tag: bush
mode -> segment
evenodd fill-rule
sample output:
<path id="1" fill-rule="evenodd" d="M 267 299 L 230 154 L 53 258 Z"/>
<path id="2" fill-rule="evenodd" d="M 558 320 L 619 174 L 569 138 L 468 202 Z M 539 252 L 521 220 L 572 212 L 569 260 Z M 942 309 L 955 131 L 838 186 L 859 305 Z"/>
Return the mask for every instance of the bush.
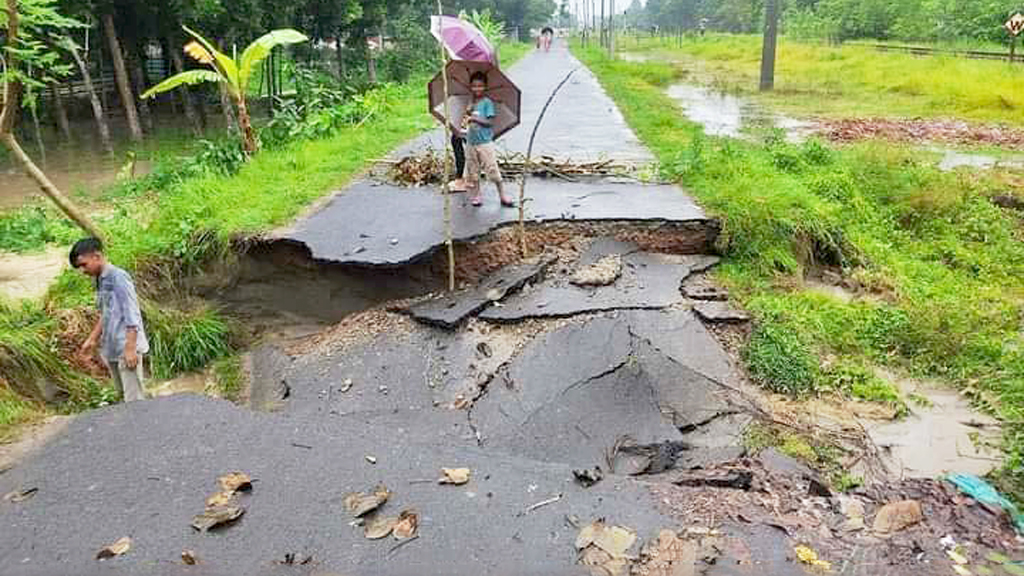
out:
<path id="1" fill-rule="evenodd" d="M 0 215 L 0 251 L 23 252 L 42 248 L 48 243 L 65 243 L 74 240 L 81 234 L 80 230 L 61 214 L 48 206 L 38 205 L 30 205 Z"/>
<path id="2" fill-rule="evenodd" d="M 818 367 L 816 358 L 800 336 L 780 323 L 777 319 L 765 319 L 757 326 L 743 352 L 743 357 L 753 379 L 761 385 L 775 392 L 798 396 L 806 395 L 815 391 L 818 378 Z"/>
<path id="3" fill-rule="evenodd" d="M 161 379 L 170 378 L 179 373 L 200 369 L 212 361 L 225 356 L 231 352 L 229 326 L 218 313 L 204 306 L 198 306 L 183 310 L 167 307 L 161 307 L 146 301 L 144 308 L 147 333 L 150 341 L 151 368 L 154 376 Z"/>

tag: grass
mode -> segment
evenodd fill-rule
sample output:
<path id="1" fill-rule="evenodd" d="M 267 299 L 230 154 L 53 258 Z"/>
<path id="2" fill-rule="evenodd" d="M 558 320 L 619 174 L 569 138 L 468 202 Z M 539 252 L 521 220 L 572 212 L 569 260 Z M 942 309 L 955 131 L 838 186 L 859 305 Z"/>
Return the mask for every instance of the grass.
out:
<path id="1" fill-rule="evenodd" d="M 213 363 L 213 372 L 215 377 L 217 394 L 221 397 L 233 402 L 239 400 L 242 393 L 245 381 L 245 376 L 240 355 L 232 355 L 220 359 Z"/>
<path id="2" fill-rule="evenodd" d="M 797 41 L 782 37 L 778 49 L 775 92 L 763 98 L 775 107 L 804 115 L 847 116 L 954 117 L 976 121 L 1024 124 L 1024 65 L 950 57 L 919 57 L 895 53 L 884 53 L 865 46 L 847 45 L 835 47 Z M 712 79 L 716 85 L 726 90 L 752 94 L 757 91 L 760 69 L 761 37 L 750 35 L 713 35 L 703 38 L 686 38 L 679 44 L 671 39 L 646 38 L 620 41 L 622 51 L 644 54 L 658 60 L 672 62 L 680 72 L 700 80 Z"/>
<path id="3" fill-rule="evenodd" d="M 1007 463 L 997 478 L 1003 490 L 1024 497 L 1024 339 L 1020 322 L 1024 315 L 1024 223 L 1020 215 L 994 206 L 988 196 L 1007 189 L 999 173 L 942 173 L 908 147 L 869 143 L 834 150 L 815 142 L 794 146 L 774 137 L 758 143 L 704 137 L 700 128 L 689 122 L 664 91 L 682 72 L 671 64 L 612 61 L 601 51 L 575 48 L 579 56 L 593 70 L 639 136 L 656 154 L 663 176 L 686 185 L 708 211 L 723 222 L 719 248 L 726 258 L 717 275 L 760 322 L 744 354 L 755 378 L 774 390 L 807 394 L 839 389 L 848 395 L 904 406 L 896 390 L 875 380 L 869 367 L 882 364 L 917 376 L 943 379 L 954 384 L 1005 422 Z M 804 273 L 822 266 L 840 272 L 866 296 L 849 302 L 803 287 Z"/>

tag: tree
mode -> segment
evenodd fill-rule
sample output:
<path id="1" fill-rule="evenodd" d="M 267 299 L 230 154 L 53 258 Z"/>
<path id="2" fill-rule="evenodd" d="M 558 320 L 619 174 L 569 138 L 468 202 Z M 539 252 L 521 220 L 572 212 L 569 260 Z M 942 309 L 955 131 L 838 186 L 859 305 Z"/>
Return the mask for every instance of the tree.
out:
<path id="1" fill-rule="evenodd" d="M 237 110 L 237 117 L 244 150 L 249 156 L 257 151 L 258 145 L 247 105 L 247 96 L 252 75 L 262 61 L 266 59 L 277 46 L 300 43 L 309 40 L 304 34 L 292 29 L 279 29 L 266 34 L 250 44 L 243 52 L 237 61 L 215 49 L 203 36 L 185 27 L 184 30 L 196 39 L 185 46 L 186 53 L 194 59 L 211 69 L 198 69 L 182 72 L 168 78 L 148 90 L 142 97 L 150 98 L 157 94 L 172 90 L 180 86 L 211 82 L 220 84 L 230 97 L 234 99 Z"/>
<path id="2" fill-rule="evenodd" d="M 3 107 L 0 111 L 0 140 L 31 178 L 36 181 L 40 188 L 64 213 L 92 236 L 102 238 L 100 231 L 84 212 L 61 192 L 38 167 L 21 147 L 14 132 L 21 106 L 21 95 L 26 84 L 38 84 L 40 80 L 31 78 L 25 71 L 31 67 L 54 77 L 66 76 L 70 68 L 60 62 L 59 54 L 50 48 L 44 40 L 51 33 L 79 26 L 78 22 L 60 15 L 54 7 L 54 0 L 6 0 L 5 10 L 0 13 L 0 28 L 5 32 L 6 40 L 0 60 L 0 80 L 3 84 Z"/>

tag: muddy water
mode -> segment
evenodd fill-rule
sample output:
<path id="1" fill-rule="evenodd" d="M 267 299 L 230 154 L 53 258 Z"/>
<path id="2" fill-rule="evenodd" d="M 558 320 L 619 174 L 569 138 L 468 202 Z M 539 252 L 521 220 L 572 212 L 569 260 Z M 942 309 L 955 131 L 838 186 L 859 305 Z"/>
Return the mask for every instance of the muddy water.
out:
<path id="1" fill-rule="evenodd" d="M 992 155 L 962 152 L 953 150 L 932 149 L 943 154 L 939 164 L 941 170 L 950 171 L 958 168 L 965 167 L 986 170 L 986 169 L 1005 168 L 1019 170 L 1024 169 L 1024 157 L 1019 156 L 1007 158 L 998 158 Z"/>
<path id="2" fill-rule="evenodd" d="M 57 187 L 68 194 L 83 193 L 90 196 L 97 194 L 115 182 L 118 174 L 126 163 L 125 156 L 113 156 L 93 150 L 65 148 L 47 151 L 47 161 L 45 165 L 40 162 L 37 154 L 31 154 Z M 0 165 L 0 210 L 18 207 L 42 195 L 37 184 L 19 167 L 13 166 L 8 162 Z M 135 176 L 142 175 L 151 171 L 151 163 L 144 160 L 135 161 Z"/>
<path id="3" fill-rule="evenodd" d="M 52 282 L 62 271 L 66 263 L 66 253 L 64 248 L 54 248 L 42 253 L 19 254 L 0 253 L 0 298 L 5 298 L 10 300 L 33 299 L 43 296 Z"/>
<path id="4" fill-rule="evenodd" d="M 736 138 L 748 138 L 751 130 L 779 129 L 784 132 L 787 140 L 791 142 L 802 142 L 813 130 L 814 124 L 770 111 L 749 100 L 702 86 L 685 83 L 670 86 L 666 93 L 680 104 L 687 118 L 701 125 L 707 135 Z"/>
<path id="5" fill-rule="evenodd" d="M 967 473 L 982 475 L 996 468 L 1000 463 L 998 445 L 1000 431 L 997 421 L 975 410 L 965 398 L 956 391 L 937 384 L 900 378 L 890 373 L 880 372 L 880 376 L 897 383 L 905 395 L 916 395 L 927 399 L 928 405 L 910 402 L 911 415 L 901 420 L 881 423 L 875 422 L 865 424 L 871 439 L 888 455 L 890 471 L 901 477 L 935 477 L 948 473 Z"/>

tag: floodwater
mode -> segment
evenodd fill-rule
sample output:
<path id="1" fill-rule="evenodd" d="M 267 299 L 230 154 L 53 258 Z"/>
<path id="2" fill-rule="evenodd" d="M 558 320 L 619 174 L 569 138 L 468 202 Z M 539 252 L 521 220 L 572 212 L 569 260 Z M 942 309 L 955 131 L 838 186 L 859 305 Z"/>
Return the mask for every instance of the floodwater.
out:
<path id="1" fill-rule="evenodd" d="M 67 261 L 66 251 L 64 247 L 50 249 L 41 253 L 18 254 L 4 253 L 0 252 L 0 299 L 6 299 L 11 301 L 40 298 L 44 295 L 53 281 L 63 270 Z"/>
<path id="2" fill-rule="evenodd" d="M 937 384 L 904 379 L 880 370 L 879 375 L 898 384 L 905 395 L 917 395 L 926 399 L 930 405 L 924 406 L 909 401 L 911 414 L 902 420 L 865 423 L 869 436 L 890 460 L 889 468 L 896 476 L 933 478 L 948 473 L 964 473 L 983 475 L 998 467 L 1001 461 L 998 446 L 1001 431 L 996 420 L 975 410 L 965 398 L 956 391 Z"/>
<path id="3" fill-rule="evenodd" d="M 1024 169 L 1024 157 L 1020 156 L 1008 158 L 1000 158 L 990 155 L 978 153 L 967 153 L 954 150 L 939 150 L 944 155 L 939 163 L 939 169 L 946 171 L 951 171 L 961 167 L 967 167 L 985 170 L 999 168 Z"/>
<path id="4" fill-rule="evenodd" d="M 750 137 L 750 130 L 761 130 L 778 129 L 783 131 L 787 140 L 791 142 L 802 142 L 813 132 L 815 125 L 811 122 L 800 120 L 771 111 L 750 100 L 702 86 L 686 83 L 679 83 L 668 88 L 667 94 L 681 105 L 687 118 L 701 125 L 706 135 L 745 139 Z"/>

